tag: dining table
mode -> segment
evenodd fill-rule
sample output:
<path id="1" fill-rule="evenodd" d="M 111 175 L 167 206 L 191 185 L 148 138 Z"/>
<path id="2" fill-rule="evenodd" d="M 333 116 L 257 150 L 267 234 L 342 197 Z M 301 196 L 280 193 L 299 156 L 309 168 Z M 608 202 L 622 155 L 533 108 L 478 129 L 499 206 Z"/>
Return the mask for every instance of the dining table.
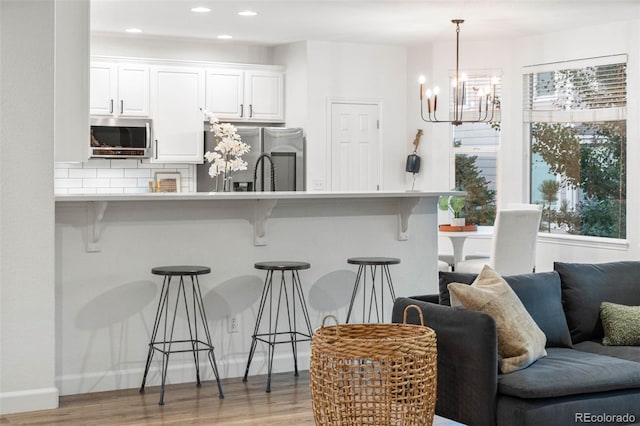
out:
<path id="1" fill-rule="evenodd" d="M 459 231 L 445 231 L 439 229 L 438 234 L 439 237 L 448 237 L 452 243 L 453 251 L 453 265 L 455 266 L 459 262 L 464 260 L 464 246 L 467 238 L 492 238 L 494 227 L 492 226 L 477 226 L 475 230 L 465 231 L 467 230 Z"/>

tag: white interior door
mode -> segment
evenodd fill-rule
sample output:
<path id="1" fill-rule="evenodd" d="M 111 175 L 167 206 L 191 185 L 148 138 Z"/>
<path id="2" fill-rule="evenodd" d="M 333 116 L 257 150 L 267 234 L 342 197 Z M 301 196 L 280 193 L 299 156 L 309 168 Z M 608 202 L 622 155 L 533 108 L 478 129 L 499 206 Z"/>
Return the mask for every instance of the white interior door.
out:
<path id="1" fill-rule="evenodd" d="M 336 191 L 356 191 L 375 190 L 379 189 L 379 150 L 380 146 L 379 135 L 379 106 L 375 104 L 332 102 L 331 107 L 331 190 Z"/>

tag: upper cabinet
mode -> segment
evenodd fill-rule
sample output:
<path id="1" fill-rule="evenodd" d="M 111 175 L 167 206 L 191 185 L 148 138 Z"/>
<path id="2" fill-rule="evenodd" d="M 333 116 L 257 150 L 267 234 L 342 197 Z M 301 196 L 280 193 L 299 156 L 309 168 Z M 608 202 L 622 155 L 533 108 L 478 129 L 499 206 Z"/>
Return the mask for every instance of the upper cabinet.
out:
<path id="1" fill-rule="evenodd" d="M 149 80 L 149 66 L 142 64 L 122 64 L 106 62 L 92 62 L 90 70 L 90 114 L 117 117 L 148 117 L 150 113 L 149 109 L 150 105 L 149 94 L 150 87 Z"/>
<path id="2" fill-rule="evenodd" d="M 151 71 L 152 115 L 153 119 L 154 141 L 154 156 L 152 161 L 161 162 L 186 163 L 204 163 L 204 116 L 201 110 L 204 106 L 205 76 L 204 70 L 196 67 L 158 66 L 152 66 Z"/>
<path id="3" fill-rule="evenodd" d="M 280 71 L 262 70 L 248 70 L 217 68 L 209 68 L 206 73 L 206 109 L 212 112 L 220 119 L 234 121 L 273 122 L 284 122 L 284 73 Z"/>

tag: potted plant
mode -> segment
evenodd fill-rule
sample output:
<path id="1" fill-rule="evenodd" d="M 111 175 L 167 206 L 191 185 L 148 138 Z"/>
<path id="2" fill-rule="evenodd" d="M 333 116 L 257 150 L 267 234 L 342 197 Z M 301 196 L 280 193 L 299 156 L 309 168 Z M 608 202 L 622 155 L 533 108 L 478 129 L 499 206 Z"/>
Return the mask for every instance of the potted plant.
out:
<path id="1" fill-rule="evenodd" d="M 453 217 L 451 220 L 451 226 L 465 226 L 465 219 L 462 215 L 462 211 L 465 206 L 466 200 L 465 196 L 457 195 L 450 196 L 440 196 L 438 203 L 439 209 L 443 211 L 449 211 L 453 213 Z"/>

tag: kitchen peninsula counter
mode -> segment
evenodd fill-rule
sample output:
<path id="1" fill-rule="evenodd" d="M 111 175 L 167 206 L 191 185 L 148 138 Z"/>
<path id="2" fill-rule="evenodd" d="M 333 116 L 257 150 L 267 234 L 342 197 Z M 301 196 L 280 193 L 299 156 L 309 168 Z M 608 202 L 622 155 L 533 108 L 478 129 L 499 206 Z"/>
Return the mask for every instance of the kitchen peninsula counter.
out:
<path id="1" fill-rule="evenodd" d="M 153 267 L 168 265 L 201 265 L 211 267 L 213 273 L 199 277 L 222 378 L 243 376 L 265 274 L 253 268 L 256 262 L 285 260 L 310 262 L 311 268 L 300 273 L 313 328 L 318 327 L 326 314 L 335 314 L 342 322 L 346 316 L 357 269 L 347 263 L 349 257 L 398 257 L 402 262 L 391 267 L 395 293 L 398 297 L 437 292 L 438 196 L 458 193 L 453 191 L 377 191 L 373 192 L 322 192 L 180 193 L 56 195 L 56 300 L 59 372 L 57 383 L 61 395 L 138 387 L 143 373 L 150 333 L 160 291 L 160 282 L 150 272 Z M 193 359 L 175 357 L 167 379 L 172 383 L 193 382 Z M 291 351 L 277 348 L 273 371 L 292 371 Z M 256 370 L 251 374 L 266 374 L 266 348 L 259 346 L 254 359 Z M 309 345 L 300 343 L 298 362 L 301 369 L 308 368 Z M 154 368 L 147 385 L 158 384 L 159 376 Z M 239 327 L 231 333 L 227 323 L 232 317 Z M 385 313 L 391 313 L 391 299 L 385 297 Z M 358 310 L 362 308 L 362 298 L 359 294 Z"/>
<path id="2" fill-rule="evenodd" d="M 461 193 L 454 191 L 365 191 L 351 192 L 301 191 L 295 192 L 289 191 L 275 192 L 183 192 L 171 193 L 167 192 L 157 193 L 125 194 L 62 194 L 55 197 L 56 202 L 85 201 L 146 201 L 179 200 L 189 201 L 200 200 L 230 200 L 291 199 L 347 199 L 370 198 L 378 199 L 383 198 L 415 198 L 438 197 L 442 195 L 452 195 Z"/>

